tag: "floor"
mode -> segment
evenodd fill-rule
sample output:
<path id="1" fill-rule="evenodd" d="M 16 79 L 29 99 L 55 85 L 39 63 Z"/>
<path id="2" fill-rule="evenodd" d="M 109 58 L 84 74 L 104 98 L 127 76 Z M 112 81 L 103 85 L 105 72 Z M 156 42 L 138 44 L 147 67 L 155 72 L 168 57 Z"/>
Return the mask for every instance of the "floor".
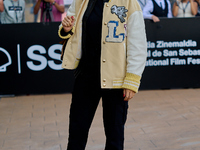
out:
<path id="1" fill-rule="evenodd" d="M 126 124 L 125 135 L 125 150 L 200 150 L 200 89 L 179 89 L 175 90 L 156 90 L 140 91 L 129 103 L 128 119 Z M 5 97 L 0 99 L 0 150 L 66 150 L 67 139 L 68 135 L 68 120 L 71 97 L 71 94 L 57 94 L 53 95 L 33 95 L 27 96 Z M 103 150 L 105 141 L 102 117 L 102 107 L 100 102 L 90 132 L 87 145 L 86 150 Z"/>

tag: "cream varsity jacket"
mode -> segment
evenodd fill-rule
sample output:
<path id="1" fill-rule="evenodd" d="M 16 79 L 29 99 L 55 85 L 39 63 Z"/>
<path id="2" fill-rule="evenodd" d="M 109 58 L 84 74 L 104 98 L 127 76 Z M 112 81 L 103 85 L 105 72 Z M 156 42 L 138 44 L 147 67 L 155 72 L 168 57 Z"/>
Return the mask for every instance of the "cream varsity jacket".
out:
<path id="1" fill-rule="evenodd" d="M 137 92 L 140 84 L 140 80 L 145 66 L 147 51 L 147 46 L 145 28 L 143 16 L 142 12 L 137 0 L 110 0 L 109 2 L 104 4 L 102 23 L 101 65 L 101 88 L 123 88 L 130 89 Z M 58 34 L 62 39 L 70 38 L 66 46 L 65 53 L 64 52 L 62 67 L 66 69 L 75 69 L 78 65 L 81 58 L 82 18 L 86 9 L 89 0 L 74 0 L 67 12 L 67 16 L 75 16 L 75 24 L 72 31 L 74 33 L 71 37 L 71 34 L 65 36 L 61 35 L 62 25 L 59 26 Z"/>

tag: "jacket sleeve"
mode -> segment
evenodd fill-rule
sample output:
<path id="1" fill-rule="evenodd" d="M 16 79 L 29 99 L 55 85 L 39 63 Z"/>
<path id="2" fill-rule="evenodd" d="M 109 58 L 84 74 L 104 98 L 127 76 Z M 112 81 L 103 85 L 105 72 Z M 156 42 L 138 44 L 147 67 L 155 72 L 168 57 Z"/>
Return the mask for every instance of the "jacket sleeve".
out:
<path id="1" fill-rule="evenodd" d="M 147 45 L 145 27 L 144 22 L 143 15 L 141 10 L 136 10 L 128 17 L 127 28 L 127 67 L 126 74 L 123 85 L 122 87 L 128 89 L 132 90 L 137 93 L 140 84 L 140 80 L 146 63 L 147 51 Z M 137 3 L 136 1 L 136 5 L 140 5 Z"/>
<path id="2" fill-rule="evenodd" d="M 74 26 L 71 31 L 67 33 L 65 32 L 64 31 L 62 24 L 60 24 L 58 32 L 59 37 L 63 39 L 67 39 L 71 37 L 71 34 L 69 33 L 73 32 L 74 34 Z M 75 20 L 76 18 L 76 12 L 75 14 L 76 11 L 75 10 L 76 0 L 73 0 L 73 1 L 67 12 L 67 15 L 65 16 L 74 16 Z"/>

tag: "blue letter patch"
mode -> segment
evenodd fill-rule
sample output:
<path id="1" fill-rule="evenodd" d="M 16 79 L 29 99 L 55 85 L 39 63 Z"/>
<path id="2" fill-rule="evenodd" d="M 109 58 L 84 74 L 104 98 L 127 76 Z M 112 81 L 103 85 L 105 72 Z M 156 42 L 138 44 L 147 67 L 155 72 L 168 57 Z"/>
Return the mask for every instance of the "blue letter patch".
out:
<path id="1" fill-rule="evenodd" d="M 116 29 L 119 23 L 118 21 L 109 21 L 107 25 L 108 27 L 108 35 L 107 35 L 105 40 L 107 41 L 105 42 L 109 42 L 120 43 L 124 41 L 125 34 L 123 33 L 122 33 L 118 35 L 116 35 Z"/>

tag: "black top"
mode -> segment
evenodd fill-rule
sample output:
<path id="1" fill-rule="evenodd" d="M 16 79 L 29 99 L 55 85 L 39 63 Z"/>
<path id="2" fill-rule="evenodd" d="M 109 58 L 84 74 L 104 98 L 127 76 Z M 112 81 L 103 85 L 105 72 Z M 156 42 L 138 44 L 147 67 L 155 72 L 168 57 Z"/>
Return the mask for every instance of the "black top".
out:
<path id="1" fill-rule="evenodd" d="M 168 11 L 168 4 L 166 0 L 164 0 L 165 4 L 165 9 L 164 9 L 159 6 L 158 5 L 155 1 L 156 0 L 152 0 L 154 9 L 153 8 L 153 12 L 150 14 L 152 14 L 158 17 L 167 17 Z"/>
<path id="2" fill-rule="evenodd" d="M 104 3 L 108 1 L 109 0 L 89 0 L 88 6 L 84 14 L 82 22 L 82 54 L 80 62 L 78 67 L 75 72 L 75 76 L 77 76 L 80 72 L 95 73 L 100 74 L 100 67 L 101 47 L 101 41 L 102 23 L 103 11 Z"/>

